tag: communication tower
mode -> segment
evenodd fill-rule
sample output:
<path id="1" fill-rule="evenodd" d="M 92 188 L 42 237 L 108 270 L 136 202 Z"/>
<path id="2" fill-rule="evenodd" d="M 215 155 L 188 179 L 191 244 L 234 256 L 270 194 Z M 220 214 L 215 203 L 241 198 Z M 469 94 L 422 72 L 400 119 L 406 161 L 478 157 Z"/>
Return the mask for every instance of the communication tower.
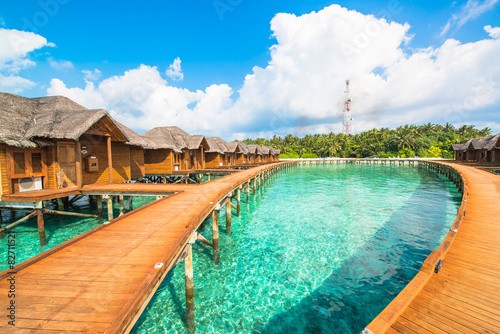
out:
<path id="1" fill-rule="evenodd" d="M 350 108 L 350 104 L 352 100 L 349 94 L 349 80 L 346 80 L 346 88 L 345 93 L 346 95 L 344 104 L 343 117 L 343 131 L 346 135 L 347 134 L 351 133 L 352 127 L 352 118 Z"/>

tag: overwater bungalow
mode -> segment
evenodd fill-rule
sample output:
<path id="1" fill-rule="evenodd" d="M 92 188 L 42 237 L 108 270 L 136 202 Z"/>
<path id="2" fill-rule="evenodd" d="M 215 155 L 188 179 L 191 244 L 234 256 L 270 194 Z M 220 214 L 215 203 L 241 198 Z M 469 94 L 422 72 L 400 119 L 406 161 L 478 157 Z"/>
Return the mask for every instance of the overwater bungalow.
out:
<path id="1" fill-rule="evenodd" d="M 250 164 L 250 152 L 247 145 L 243 142 L 230 142 L 236 144 L 238 147 L 239 151 L 236 155 L 236 163 L 237 165 L 241 165 Z"/>
<path id="2" fill-rule="evenodd" d="M 226 165 L 226 153 L 228 150 L 227 144 L 224 140 L 219 137 L 208 137 L 206 138 L 209 148 L 209 149 L 205 151 L 205 168 L 217 168 L 222 167 Z"/>
<path id="3" fill-rule="evenodd" d="M 1 193 L 2 197 L 23 192 L 45 189 L 57 189 L 71 187 L 81 187 L 86 184 L 121 182 L 128 181 L 142 174 L 141 149 L 138 143 L 129 141 L 126 127 L 118 123 L 103 109 L 90 110 L 62 96 L 35 98 L 28 98 L 6 93 L 0 93 L 0 147 Z"/>
<path id="4" fill-rule="evenodd" d="M 173 161 L 172 164 L 172 171 L 192 170 L 205 168 L 205 156 L 204 152 L 210 148 L 204 135 L 191 135 L 176 126 L 170 126 L 168 127 L 157 127 L 152 129 L 143 134 L 147 139 L 152 140 L 161 146 L 170 147 L 171 152 L 164 152 L 148 150 L 145 154 L 146 161 L 156 161 L 164 158 L 164 154 L 172 154 Z M 154 157 L 154 155 L 159 155 L 163 153 L 162 157 Z M 169 173 L 166 169 L 163 173 Z M 165 144 L 161 144 L 164 140 Z"/>
<path id="5" fill-rule="evenodd" d="M 248 148 L 250 152 L 251 158 L 251 163 L 261 163 L 262 161 L 262 157 L 263 153 L 261 145 L 253 144 L 252 145 L 248 145 Z"/>
<path id="6" fill-rule="evenodd" d="M 450 148 L 451 151 L 455 151 L 455 160 L 462 161 L 492 162 L 500 162 L 500 134 L 491 137 L 481 138 L 473 138 L 464 143 L 458 144 L 452 144 Z"/>

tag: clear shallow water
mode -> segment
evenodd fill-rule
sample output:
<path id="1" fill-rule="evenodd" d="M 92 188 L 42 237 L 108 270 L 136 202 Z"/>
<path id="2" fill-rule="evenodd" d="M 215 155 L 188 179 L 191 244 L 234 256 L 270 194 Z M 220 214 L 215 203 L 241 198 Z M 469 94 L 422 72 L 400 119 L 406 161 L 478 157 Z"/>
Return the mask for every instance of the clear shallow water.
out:
<path id="1" fill-rule="evenodd" d="M 193 246 L 195 291 L 196 333 L 359 333 L 404 287 L 417 273 L 426 257 L 440 244 L 453 222 L 461 197 L 450 182 L 433 172 L 400 166 L 350 165 L 300 166 L 274 176 L 247 204 L 242 193 L 242 211 L 239 217 L 233 216 L 233 236 L 225 235 L 224 213 L 219 216 L 221 257 L 219 265 L 213 265 L 211 248 L 198 243 Z M 186 333 L 184 322 L 184 268 L 182 262 L 169 273 L 136 325 L 132 333 Z M 209 222 L 201 232 L 207 239 L 211 240 L 211 228 Z"/>
<path id="2" fill-rule="evenodd" d="M 7 245 L 8 239 L 6 236 L 9 233 L 14 233 L 16 238 L 16 265 L 54 247 L 95 227 L 101 224 L 97 218 L 87 218 L 67 216 L 59 216 L 44 214 L 44 223 L 47 240 L 47 245 L 41 247 L 40 244 L 36 217 L 29 220 L 5 232 L 5 236 L 0 242 L 0 272 L 8 269 L 8 249 Z M 87 196 L 71 204 L 65 211 L 75 212 L 89 214 L 97 214 L 97 212 L 89 203 Z M 25 216 L 27 213 L 11 212 L 2 209 L 3 227 Z M 134 197 L 132 206 L 136 209 L 155 200 L 155 197 Z M 114 218 L 119 216 L 119 203 L 113 203 Z M 107 209 L 106 200 L 103 203 L 103 215 L 105 220 L 107 220 Z M 57 210 L 57 205 L 47 202 L 46 203 L 47 208 L 53 209 Z"/>

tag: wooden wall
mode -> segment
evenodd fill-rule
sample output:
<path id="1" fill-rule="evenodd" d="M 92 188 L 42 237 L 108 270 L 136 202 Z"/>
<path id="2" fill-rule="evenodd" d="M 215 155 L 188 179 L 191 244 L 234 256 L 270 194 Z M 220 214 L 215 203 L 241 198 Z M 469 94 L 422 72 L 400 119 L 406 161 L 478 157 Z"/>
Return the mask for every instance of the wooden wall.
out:
<path id="1" fill-rule="evenodd" d="M 172 173 L 173 169 L 173 151 L 168 149 L 160 149 L 158 150 L 144 150 L 144 156 L 145 174 L 168 174 Z M 183 164 L 181 162 L 181 167 Z"/>
<path id="2" fill-rule="evenodd" d="M 57 161 L 57 147 L 55 146 L 51 146 L 46 148 L 47 154 L 47 161 L 48 177 L 49 189 L 58 189 L 59 185 L 58 182 L 57 175 L 59 171 L 59 167 Z"/>
<path id="3" fill-rule="evenodd" d="M 237 153 L 237 158 L 236 163 L 239 165 L 247 164 L 248 162 L 247 156 L 245 154 L 241 153 Z"/>
<path id="4" fill-rule="evenodd" d="M 130 162 L 131 164 L 130 146 L 123 143 L 116 142 L 112 142 L 112 156 L 113 178 L 113 183 L 120 183 L 131 180 L 131 169 Z"/>
<path id="5" fill-rule="evenodd" d="M 499 163 L 500 163 L 500 149 L 496 149 L 491 153 L 493 154 L 494 162 Z"/>
<path id="6" fill-rule="evenodd" d="M 9 194 L 8 181 L 7 169 L 6 152 L 6 147 L 8 147 L 4 144 L 0 144 L 0 199 L 3 194 Z"/>
<path id="7" fill-rule="evenodd" d="M 205 168 L 218 168 L 222 165 L 220 165 L 221 161 L 221 155 L 218 153 L 205 153 Z"/>
<path id="8" fill-rule="evenodd" d="M 130 169 L 131 179 L 135 179 L 146 176 L 145 175 L 145 167 L 144 154 L 144 150 L 140 147 L 131 146 L 130 149 Z"/>
<path id="9" fill-rule="evenodd" d="M 195 150 L 196 164 L 196 166 L 194 166 L 194 169 L 203 169 L 204 167 L 204 155 L 203 148 L 202 148 Z"/>

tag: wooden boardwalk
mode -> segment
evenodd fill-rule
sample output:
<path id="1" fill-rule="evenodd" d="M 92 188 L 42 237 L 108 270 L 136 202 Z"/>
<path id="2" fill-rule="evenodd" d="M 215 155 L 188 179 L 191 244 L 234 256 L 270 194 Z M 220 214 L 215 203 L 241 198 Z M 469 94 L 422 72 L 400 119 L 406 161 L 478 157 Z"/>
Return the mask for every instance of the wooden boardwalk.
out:
<path id="1" fill-rule="evenodd" d="M 117 184 L 83 187 L 84 191 L 118 190 L 128 188 L 140 187 L 150 191 L 162 191 L 175 194 L 154 202 L 115 219 L 109 224 L 100 226 L 84 234 L 16 266 L 15 281 L 15 327 L 8 325 L 7 308 L 11 299 L 7 298 L 10 285 L 8 272 L 0 273 L 0 304 L 1 308 L 0 333 L 70 333 L 75 332 L 98 333 L 121 333 L 130 330 L 163 278 L 176 262 L 193 233 L 212 211 L 218 202 L 242 183 L 269 169 L 285 166 L 276 163 L 241 171 L 200 185 L 179 185 Z M 156 263 L 164 263 L 161 268 L 155 269 Z"/>
<path id="2" fill-rule="evenodd" d="M 465 214 L 454 228 L 458 227 L 458 231 L 451 240 L 451 245 L 441 245 L 449 248 L 443 259 L 442 269 L 436 274 L 431 272 L 427 282 L 423 274 L 425 263 L 421 272 L 406 288 L 367 328 L 375 333 L 500 333 L 500 176 L 475 168 L 458 164 L 442 163 L 458 170 L 466 181 L 468 194 L 466 197 Z M 403 302 L 408 298 L 408 303 Z"/>

